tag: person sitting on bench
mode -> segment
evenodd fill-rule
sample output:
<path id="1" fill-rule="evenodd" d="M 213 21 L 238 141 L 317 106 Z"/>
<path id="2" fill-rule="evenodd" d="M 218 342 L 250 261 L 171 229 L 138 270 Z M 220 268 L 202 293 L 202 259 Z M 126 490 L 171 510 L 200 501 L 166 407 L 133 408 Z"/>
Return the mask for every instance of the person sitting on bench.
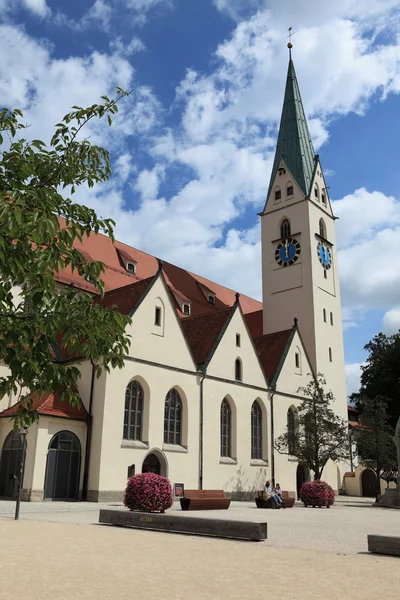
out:
<path id="1" fill-rule="evenodd" d="M 274 491 L 276 500 L 282 507 L 283 508 L 285 508 L 284 501 L 282 497 L 282 491 L 279 483 L 276 483 Z"/>
<path id="2" fill-rule="evenodd" d="M 264 497 L 265 499 L 270 501 L 271 503 L 271 508 L 276 509 L 280 508 L 280 504 L 277 498 L 276 494 L 274 494 L 270 481 L 266 481 L 266 483 L 264 489 Z"/>

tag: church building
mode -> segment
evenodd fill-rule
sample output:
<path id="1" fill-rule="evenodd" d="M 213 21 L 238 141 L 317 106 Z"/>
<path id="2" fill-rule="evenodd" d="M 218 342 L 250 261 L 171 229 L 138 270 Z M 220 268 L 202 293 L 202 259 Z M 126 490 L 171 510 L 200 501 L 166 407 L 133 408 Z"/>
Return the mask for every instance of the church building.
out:
<path id="1" fill-rule="evenodd" d="M 131 316 L 132 323 L 126 328 L 132 342 L 122 368 L 105 372 L 96 380 L 91 362 L 74 359 L 81 373 L 78 387 L 82 402 L 79 408 L 61 402 L 51 390 L 32 401 L 39 418 L 26 435 L 27 450 L 22 488 L 25 501 L 57 500 L 120 501 L 130 474 L 151 471 L 167 476 L 173 483 L 183 483 L 187 489 L 222 489 L 234 499 L 251 499 L 269 478 L 296 497 L 301 483 L 313 476 L 292 454 L 278 454 L 273 443 L 284 431 L 295 432 L 300 395 L 298 389 L 319 372 L 323 374 L 336 399 L 332 409 L 347 421 L 347 409 L 340 296 L 334 216 L 319 156 L 315 154 L 307 125 L 294 66 L 290 58 L 275 157 L 265 204 L 260 214 L 262 242 L 262 303 L 117 241 L 96 233 L 76 244 L 89 260 L 101 260 L 105 265 L 103 306 Z M 0 401 L 0 498 L 15 496 L 14 475 L 18 473 L 23 449 L 23 436 L 12 433 L 16 399 L 4 396 Z M 56 275 L 57 286 L 71 285 L 97 295 L 95 287 L 67 268 Z M 336 490 L 341 489 L 346 466 L 329 463 L 322 476 Z M 61 353 L 55 360 L 65 360 Z"/>

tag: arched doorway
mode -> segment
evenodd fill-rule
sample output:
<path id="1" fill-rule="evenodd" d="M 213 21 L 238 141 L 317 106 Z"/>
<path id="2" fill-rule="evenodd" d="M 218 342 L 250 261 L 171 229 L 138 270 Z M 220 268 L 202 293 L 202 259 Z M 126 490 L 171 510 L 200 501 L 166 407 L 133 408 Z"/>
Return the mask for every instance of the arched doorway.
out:
<path id="1" fill-rule="evenodd" d="M 62 431 L 54 436 L 49 445 L 46 468 L 45 485 L 45 499 L 60 500 L 77 500 L 78 496 L 79 481 L 81 457 L 81 448 L 79 440 L 76 435 L 68 431 Z"/>
<path id="2" fill-rule="evenodd" d="M 9 498 L 16 497 L 18 488 L 16 481 L 16 477 L 19 477 L 20 470 L 23 457 L 23 448 L 24 440 L 22 434 L 11 431 L 5 439 L 3 446 L 0 459 L 0 497 Z"/>
<path id="3" fill-rule="evenodd" d="M 306 475 L 305 470 L 303 466 L 299 464 L 297 467 L 296 474 L 296 482 L 297 498 L 300 499 L 300 491 L 301 487 L 306 480 Z"/>
<path id="4" fill-rule="evenodd" d="M 152 472 L 163 476 L 167 476 L 167 463 L 166 459 L 164 455 L 160 450 L 154 449 L 149 452 L 145 458 L 142 467 L 142 473 Z"/>
<path id="5" fill-rule="evenodd" d="M 363 497 L 375 497 L 379 492 L 378 487 L 378 483 L 377 478 L 374 472 L 370 469 L 367 469 L 362 472 L 361 478 L 362 488 L 362 493 Z"/>

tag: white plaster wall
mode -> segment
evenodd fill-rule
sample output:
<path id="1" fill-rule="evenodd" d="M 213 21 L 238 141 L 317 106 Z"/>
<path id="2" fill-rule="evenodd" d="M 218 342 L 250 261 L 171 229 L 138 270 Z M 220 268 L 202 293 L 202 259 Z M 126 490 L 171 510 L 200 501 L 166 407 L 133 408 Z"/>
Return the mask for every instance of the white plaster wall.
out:
<path id="1" fill-rule="evenodd" d="M 215 376 L 232 380 L 235 380 L 235 362 L 238 357 L 242 361 L 242 381 L 251 385 L 266 388 L 267 383 L 261 367 L 241 311 L 236 309 L 214 354 L 207 368 L 207 375 Z M 240 347 L 236 346 L 236 335 L 240 334 Z"/>
<path id="2" fill-rule="evenodd" d="M 204 489 L 223 489 L 228 492 L 240 493 L 254 491 L 261 488 L 266 479 L 270 476 L 270 441 L 269 402 L 267 392 L 249 388 L 233 383 L 228 383 L 206 379 L 204 385 Z M 230 461 L 220 457 L 220 411 L 222 400 L 228 396 L 232 411 L 233 431 L 233 460 Z M 251 456 L 251 406 L 256 399 L 263 408 L 263 461 L 252 461 Z"/>
<path id="3" fill-rule="evenodd" d="M 114 491 L 124 491 L 126 484 L 128 466 L 135 464 L 135 473 L 141 473 L 144 459 L 153 448 L 164 452 L 168 465 L 167 475 L 172 482 L 184 482 L 187 488 L 197 488 L 199 472 L 199 377 L 195 374 L 182 373 L 174 370 L 126 360 L 123 370 L 113 371 L 106 378 L 106 398 L 104 410 L 104 424 L 100 446 L 92 445 L 92 453 L 99 452 L 100 474 L 98 488 L 101 492 Z M 123 430 L 125 395 L 126 387 L 132 379 L 138 379 L 144 390 L 144 419 L 143 444 L 135 444 L 123 440 Z M 175 447 L 163 444 L 165 396 L 171 388 L 177 389 L 183 402 L 183 447 Z M 88 488 L 94 489 L 91 482 Z"/>

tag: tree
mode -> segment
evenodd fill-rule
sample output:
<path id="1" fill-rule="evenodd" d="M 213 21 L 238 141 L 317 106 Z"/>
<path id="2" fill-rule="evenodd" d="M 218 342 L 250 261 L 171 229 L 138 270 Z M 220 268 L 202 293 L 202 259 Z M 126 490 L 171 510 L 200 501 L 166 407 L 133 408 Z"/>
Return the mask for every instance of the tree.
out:
<path id="1" fill-rule="evenodd" d="M 359 393 L 351 394 L 351 400 L 355 402 L 357 408 L 361 415 L 364 411 L 364 400 L 370 398 L 384 397 L 387 407 L 388 423 L 394 428 L 400 415 L 400 332 L 388 337 L 381 332 L 376 336 L 363 348 L 369 352 L 365 365 L 361 367 L 362 371 L 360 389 Z"/>
<path id="2" fill-rule="evenodd" d="M 325 392 L 326 382 L 323 375 L 319 374 L 316 378 L 311 380 L 307 386 L 298 388 L 298 392 L 305 397 L 297 408 L 297 421 L 294 433 L 290 428 L 276 440 L 275 446 L 280 454 L 291 454 L 297 458 L 299 462 L 313 471 L 315 480 L 321 479 L 324 469 L 329 459 L 335 462 L 347 459 L 349 454 L 348 427 L 347 421 L 336 415 L 329 405 L 335 400 L 331 391 Z"/>
<path id="3" fill-rule="evenodd" d="M 378 482 L 381 475 L 385 471 L 397 470 L 397 456 L 396 447 L 393 438 L 393 430 L 389 424 L 389 418 L 387 412 L 387 405 L 385 399 L 379 396 L 373 399 L 364 397 L 362 400 L 363 406 L 363 412 L 361 418 L 361 422 L 362 426 L 355 432 L 354 437 L 356 444 L 358 456 L 363 464 L 374 471 L 377 477 Z M 380 486 L 378 485 L 377 493 L 380 493 Z"/>
<path id="4" fill-rule="evenodd" d="M 0 359 L 10 370 L 0 378 L 0 398 L 9 393 L 16 394 L 19 401 L 15 422 L 16 429 L 28 426 L 38 418 L 32 409 L 31 393 L 55 390 L 63 400 L 75 404 L 80 402 L 76 386 L 80 373 L 77 366 L 55 359 L 57 342 L 63 355 L 91 359 L 98 377 L 103 369 L 121 367 L 129 345 L 125 330 L 128 318 L 93 301 L 93 295 L 70 287 L 57 288 L 53 274 L 66 267 L 77 271 L 103 294 L 104 287 L 101 277 L 105 265 L 98 261 L 89 262 L 74 245 L 92 231 L 104 233 L 112 238 L 114 221 L 107 219 L 98 219 L 94 211 L 71 200 L 77 186 L 86 184 L 90 187 L 109 178 L 111 171 L 108 151 L 81 138 L 83 127 L 91 120 L 106 116 L 111 126 L 111 116 L 117 112 L 117 101 L 127 94 L 119 89 L 117 99 L 102 97 L 103 103 L 86 108 L 76 107 L 59 122 L 49 145 L 39 140 L 28 141 L 18 136 L 25 128 L 20 110 L 0 109 Z"/>

